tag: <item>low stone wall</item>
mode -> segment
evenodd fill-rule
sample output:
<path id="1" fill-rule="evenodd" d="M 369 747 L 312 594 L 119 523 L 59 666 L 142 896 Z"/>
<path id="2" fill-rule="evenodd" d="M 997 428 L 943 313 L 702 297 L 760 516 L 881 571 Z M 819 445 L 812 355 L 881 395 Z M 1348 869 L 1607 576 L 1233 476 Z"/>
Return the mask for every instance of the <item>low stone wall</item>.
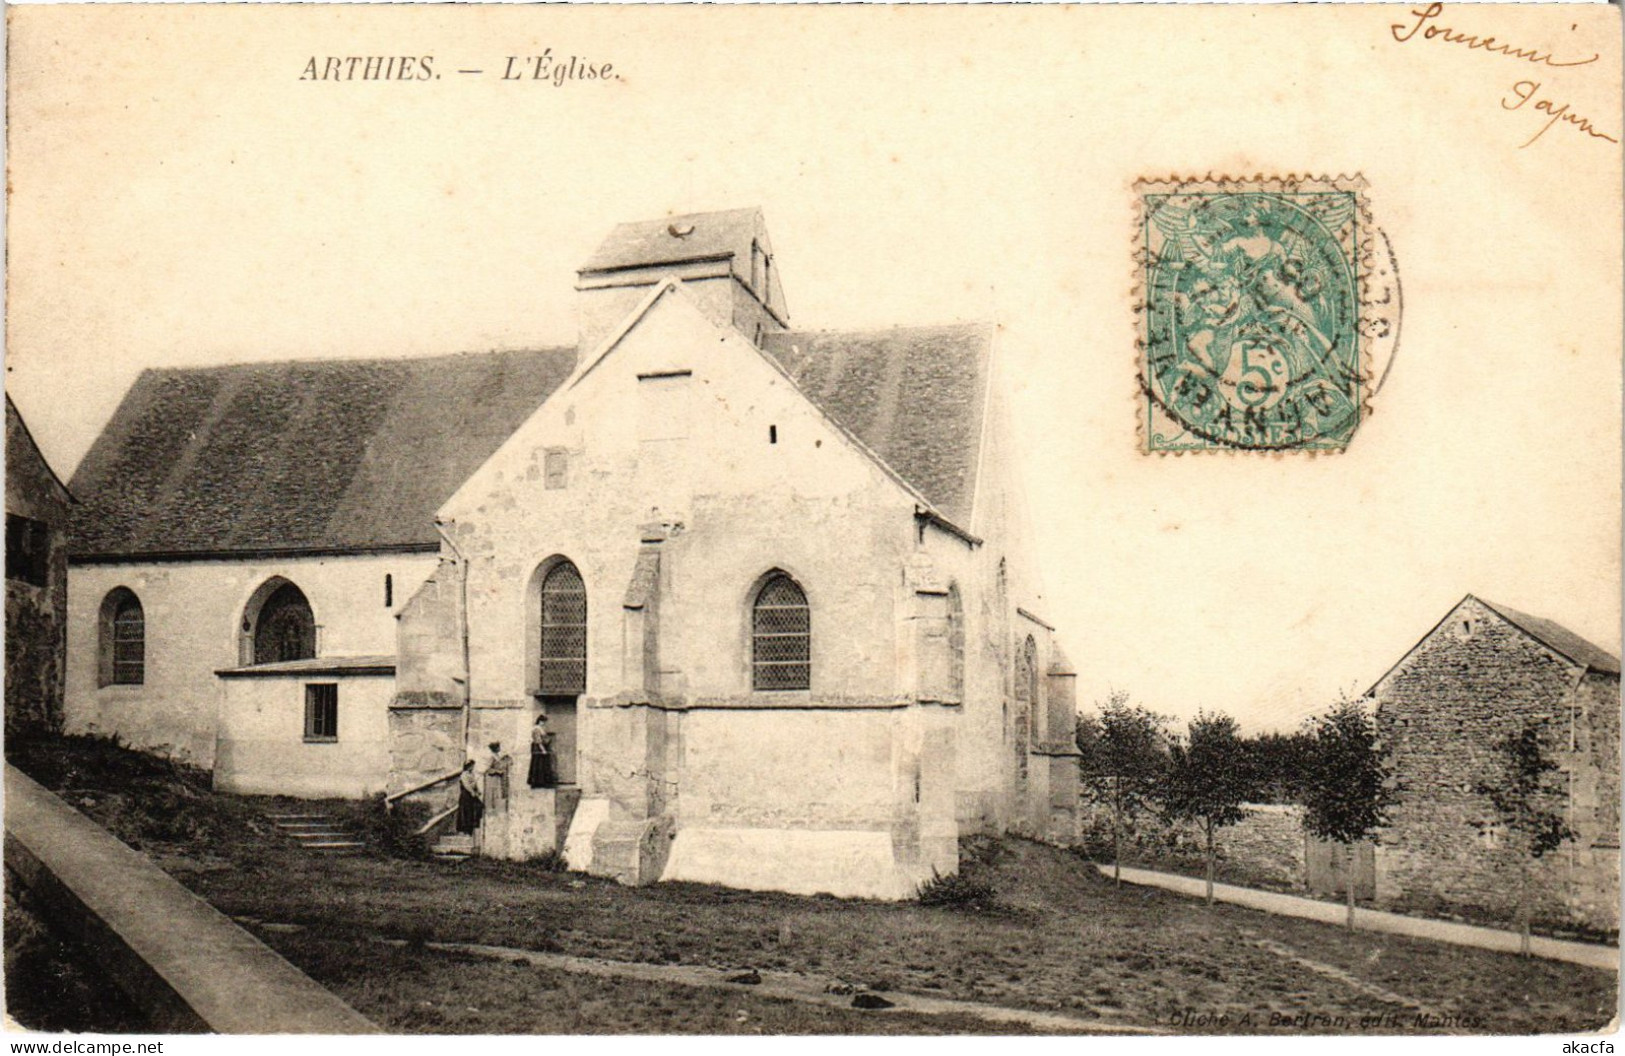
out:
<path id="1" fill-rule="evenodd" d="M 98 967 L 126 993 L 161 1032 L 357 1034 L 379 1032 L 379 1028 L 135 852 L 10 765 L 5 766 L 5 866 L 8 881 L 22 885 L 50 924 L 97 953 Z"/>
<path id="2" fill-rule="evenodd" d="M 1294 805 L 1245 804 L 1246 817 L 1240 822 L 1217 831 L 1215 838 L 1218 873 L 1235 882 L 1291 890 L 1305 890 L 1306 870 L 1302 807 Z M 1167 868 L 1197 868 L 1204 862 L 1205 836 L 1195 823 L 1172 824 L 1150 815 L 1136 819 L 1122 840 L 1124 860 Z M 1100 860 L 1109 860 L 1112 822 L 1110 812 L 1101 804 L 1083 802 L 1080 806 L 1080 841 Z"/>

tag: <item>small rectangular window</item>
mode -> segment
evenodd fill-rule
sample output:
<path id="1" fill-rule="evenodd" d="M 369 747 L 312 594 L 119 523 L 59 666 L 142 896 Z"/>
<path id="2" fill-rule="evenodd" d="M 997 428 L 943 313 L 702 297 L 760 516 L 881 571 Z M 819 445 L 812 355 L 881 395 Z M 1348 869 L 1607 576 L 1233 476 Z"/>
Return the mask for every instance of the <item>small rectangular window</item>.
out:
<path id="1" fill-rule="evenodd" d="M 338 737 L 338 685 L 330 684 L 307 684 L 305 688 L 305 741 L 336 741 Z"/>
<path id="2" fill-rule="evenodd" d="M 384 578 L 384 606 L 387 608 L 393 606 L 393 583 L 391 574 L 386 574 Z"/>
<path id="3" fill-rule="evenodd" d="M 30 518 L 8 514 L 6 520 L 6 578 L 44 587 L 48 576 L 50 539 L 48 525 Z"/>
<path id="4" fill-rule="evenodd" d="M 568 453 L 561 450 L 550 450 L 545 453 L 544 460 L 544 468 L 545 488 L 552 490 L 563 489 L 567 487 L 568 462 Z"/>

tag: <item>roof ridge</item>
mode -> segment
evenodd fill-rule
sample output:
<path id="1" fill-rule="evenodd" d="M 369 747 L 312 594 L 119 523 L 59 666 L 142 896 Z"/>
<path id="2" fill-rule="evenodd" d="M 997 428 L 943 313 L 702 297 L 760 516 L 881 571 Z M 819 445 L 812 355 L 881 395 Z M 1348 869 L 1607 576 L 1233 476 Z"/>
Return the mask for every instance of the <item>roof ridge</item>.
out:
<path id="1" fill-rule="evenodd" d="M 287 357 L 277 359 L 249 360 L 192 365 L 173 365 L 146 367 L 141 373 L 166 374 L 197 373 L 217 371 L 294 366 L 317 366 L 351 364 L 364 364 L 423 363 L 489 356 L 520 355 L 535 355 L 567 352 L 574 356 L 576 349 L 572 343 L 541 347 L 437 352 L 420 355 Z"/>
<path id="2" fill-rule="evenodd" d="M 893 324 L 873 327 L 815 328 L 788 328 L 783 331 L 778 331 L 770 336 L 808 334 L 844 334 L 877 333 L 892 331 L 913 330 L 984 329 L 990 331 L 996 329 L 997 325 L 993 320 L 968 320 L 951 322 L 918 324 Z"/>

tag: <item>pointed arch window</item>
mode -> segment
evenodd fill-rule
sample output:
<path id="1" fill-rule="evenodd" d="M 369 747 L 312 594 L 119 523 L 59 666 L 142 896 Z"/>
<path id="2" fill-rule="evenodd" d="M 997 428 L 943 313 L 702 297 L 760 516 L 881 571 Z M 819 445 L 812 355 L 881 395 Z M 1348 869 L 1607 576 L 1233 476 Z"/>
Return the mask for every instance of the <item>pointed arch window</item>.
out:
<path id="1" fill-rule="evenodd" d="M 138 597 L 127 588 L 119 587 L 109 593 L 102 603 L 100 626 L 100 685 L 139 685 L 144 683 L 145 665 L 145 628 L 144 611 Z"/>
<path id="2" fill-rule="evenodd" d="M 304 593 L 294 583 L 285 581 L 264 599 L 253 622 L 253 655 L 255 664 L 277 663 L 316 657 L 316 625 L 312 609 Z"/>
<path id="3" fill-rule="evenodd" d="M 540 692 L 549 695 L 582 695 L 586 689 L 587 602 L 584 582 L 575 565 L 567 560 L 557 564 L 546 574 L 541 589 L 540 654 Z"/>
<path id="4" fill-rule="evenodd" d="M 805 593 L 787 574 L 777 572 L 770 575 L 756 594 L 752 614 L 752 688 L 756 690 L 806 690 L 810 688 L 810 610 Z"/>

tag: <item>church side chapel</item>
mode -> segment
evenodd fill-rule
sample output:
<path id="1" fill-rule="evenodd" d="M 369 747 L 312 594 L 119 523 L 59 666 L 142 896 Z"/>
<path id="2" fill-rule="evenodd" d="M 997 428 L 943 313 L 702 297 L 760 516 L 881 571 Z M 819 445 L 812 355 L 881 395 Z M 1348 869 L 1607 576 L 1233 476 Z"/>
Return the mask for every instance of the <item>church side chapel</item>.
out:
<path id="1" fill-rule="evenodd" d="M 310 361 L 144 372 L 75 476 L 66 723 L 211 766 L 222 790 L 427 800 L 448 831 L 466 760 L 484 801 L 473 850 L 519 860 L 559 849 L 572 867 L 634 884 L 677 879 L 804 893 L 903 899 L 934 874 L 956 870 L 958 838 L 976 832 L 1070 833 L 1076 797 L 1072 673 L 1041 614 L 990 325 L 955 325 L 846 332 L 792 330 L 777 261 L 757 209 L 619 224 L 577 272 L 579 343 L 570 348 L 384 361 Z M 533 741 L 547 748 L 546 766 L 530 766 Z"/>

